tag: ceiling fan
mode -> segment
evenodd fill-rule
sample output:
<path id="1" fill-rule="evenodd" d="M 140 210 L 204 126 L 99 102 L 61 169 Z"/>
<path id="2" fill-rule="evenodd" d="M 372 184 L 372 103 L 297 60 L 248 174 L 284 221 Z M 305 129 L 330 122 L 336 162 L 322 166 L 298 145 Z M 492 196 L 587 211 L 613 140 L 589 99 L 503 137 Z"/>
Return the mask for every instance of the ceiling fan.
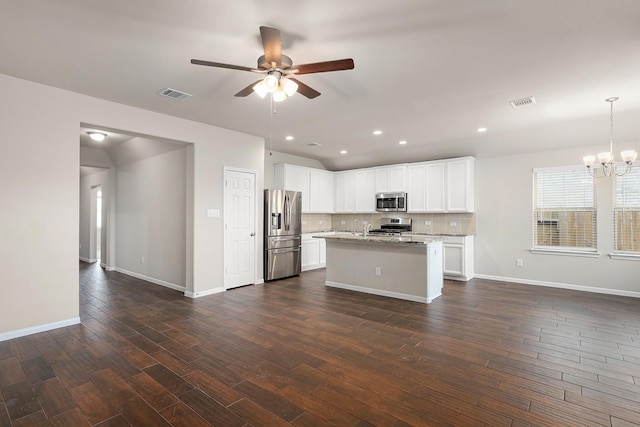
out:
<path id="1" fill-rule="evenodd" d="M 235 97 L 246 97 L 254 91 L 263 98 L 268 93 L 272 93 L 274 101 L 279 102 L 294 94 L 296 91 L 310 99 L 317 97 L 320 93 L 292 76 L 307 74 L 354 69 L 354 59 L 345 59 L 305 64 L 293 65 L 292 59 L 281 52 L 281 39 L 280 30 L 261 25 L 260 32 L 264 50 L 264 54 L 258 58 L 256 68 L 247 67 L 194 59 L 190 60 L 192 64 L 247 71 L 265 75 L 265 77 L 254 82 L 237 93 Z"/>

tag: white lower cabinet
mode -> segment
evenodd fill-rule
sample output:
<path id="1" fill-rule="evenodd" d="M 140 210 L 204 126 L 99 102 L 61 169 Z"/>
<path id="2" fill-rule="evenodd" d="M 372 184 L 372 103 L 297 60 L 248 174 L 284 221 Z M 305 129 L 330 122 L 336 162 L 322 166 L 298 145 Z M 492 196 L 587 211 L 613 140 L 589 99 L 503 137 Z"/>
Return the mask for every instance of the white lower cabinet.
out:
<path id="1" fill-rule="evenodd" d="M 446 279 L 465 281 L 470 280 L 474 275 L 474 265 L 473 261 L 474 257 L 474 236 L 442 236 L 444 257 L 443 255 L 444 268 L 443 272 Z"/>
<path id="2" fill-rule="evenodd" d="M 302 240 L 301 267 L 302 271 L 306 271 L 326 267 L 326 243 L 325 239 L 315 238 L 312 236 L 319 236 L 331 234 L 335 234 L 335 232 L 317 232 L 315 233 L 306 233 L 302 234 Z"/>

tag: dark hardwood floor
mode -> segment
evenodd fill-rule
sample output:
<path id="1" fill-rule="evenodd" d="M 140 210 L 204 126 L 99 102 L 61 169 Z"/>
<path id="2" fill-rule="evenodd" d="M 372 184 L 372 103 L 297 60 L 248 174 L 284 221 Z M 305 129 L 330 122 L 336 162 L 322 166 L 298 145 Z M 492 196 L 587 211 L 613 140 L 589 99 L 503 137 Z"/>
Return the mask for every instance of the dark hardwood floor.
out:
<path id="1" fill-rule="evenodd" d="M 300 277 L 235 290 L 194 300 L 183 297 L 180 293 L 91 265 L 80 263 L 81 324 L 0 343 L 0 426 L 226 426 L 514 426 L 640 426 L 640 300 L 636 299 L 480 280 L 446 283 L 443 296 L 427 305 L 324 287 L 324 270 L 303 273 Z"/>

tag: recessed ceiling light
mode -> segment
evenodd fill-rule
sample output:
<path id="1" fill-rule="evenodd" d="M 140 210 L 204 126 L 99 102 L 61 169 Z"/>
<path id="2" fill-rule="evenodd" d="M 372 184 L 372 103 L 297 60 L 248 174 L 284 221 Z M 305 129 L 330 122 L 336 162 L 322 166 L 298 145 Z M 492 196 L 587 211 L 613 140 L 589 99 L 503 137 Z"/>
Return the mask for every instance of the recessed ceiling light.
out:
<path id="1" fill-rule="evenodd" d="M 340 154 L 347 154 L 347 151 L 346 150 L 342 150 L 341 149 Z"/>
<path id="2" fill-rule="evenodd" d="M 108 135 L 102 132 L 89 131 L 87 133 L 92 140 L 99 142 L 103 141 L 106 137 Z"/>
<path id="3" fill-rule="evenodd" d="M 383 132 L 380 130 L 374 130 L 373 133 L 375 135 L 381 135 Z"/>
<path id="4" fill-rule="evenodd" d="M 285 139 L 289 141 L 291 141 L 295 138 L 292 136 L 286 136 L 286 137 Z"/>
<path id="5" fill-rule="evenodd" d="M 407 144 L 407 141 L 405 140 L 401 140 L 400 142 L 399 140 L 399 145 L 403 145 Z"/>
<path id="6" fill-rule="evenodd" d="M 488 129 L 485 127 L 479 127 L 481 128 L 477 128 L 476 131 L 482 133 L 482 132 L 486 132 Z"/>

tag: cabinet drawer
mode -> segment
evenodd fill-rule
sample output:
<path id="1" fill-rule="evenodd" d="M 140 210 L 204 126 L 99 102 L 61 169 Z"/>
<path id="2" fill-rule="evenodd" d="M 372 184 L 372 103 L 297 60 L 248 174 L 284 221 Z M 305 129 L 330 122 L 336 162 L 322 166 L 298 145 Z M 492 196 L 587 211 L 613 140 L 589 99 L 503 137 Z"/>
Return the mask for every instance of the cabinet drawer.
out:
<path id="1" fill-rule="evenodd" d="M 459 244 L 461 245 L 465 243 L 465 236 L 442 236 L 443 245 L 444 244 Z"/>

